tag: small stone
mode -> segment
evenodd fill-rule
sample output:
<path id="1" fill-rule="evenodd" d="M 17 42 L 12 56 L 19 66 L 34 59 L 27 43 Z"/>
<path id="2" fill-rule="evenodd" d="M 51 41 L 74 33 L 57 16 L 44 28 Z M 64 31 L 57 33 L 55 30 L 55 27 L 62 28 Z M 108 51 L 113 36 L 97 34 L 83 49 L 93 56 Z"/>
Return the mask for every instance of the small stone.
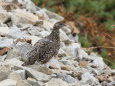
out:
<path id="1" fill-rule="evenodd" d="M 80 61 L 79 63 L 80 67 L 86 67 L 88 64 L 88 62 L 86 61 Z"/>
<path id="2" fill-rule="evenodd" d="M 0 56 L 2 56 L 10 50 L 10 48 L 6 47 L 2 49 L 0 49 Z"/>
<path id="3" fill-rule="evenodd" d="M 74 71 L 74 68 L 68 65 L 64 65 L 60 67 L 62 68 L 60 69 L 70 71 Z"/>
<path id="4" fill-rule="evenodd" d="M 56 76 L 58 78 L 59 78 L 68 83 L 72 83 L 70 84 L 76 83 L 77 80 L 71 76 L 66 74 L 61 73 L 57 73 Z"/>
<path id="5" fill-rule="evenodd" d="M 51 80 L 46 83 L 46 86 L 69 86 L 69 84 L 68 84 L 64 81 L 61 79 L 52 78 Z"/>
<path id="6" fill-rule="evenodd" d="M 5 79 L 7 80 L 4 80 L 0 82 L 0 86 L 17 86 L 16 83 L 18 83 L 14 80 L 10 79 Z"/>

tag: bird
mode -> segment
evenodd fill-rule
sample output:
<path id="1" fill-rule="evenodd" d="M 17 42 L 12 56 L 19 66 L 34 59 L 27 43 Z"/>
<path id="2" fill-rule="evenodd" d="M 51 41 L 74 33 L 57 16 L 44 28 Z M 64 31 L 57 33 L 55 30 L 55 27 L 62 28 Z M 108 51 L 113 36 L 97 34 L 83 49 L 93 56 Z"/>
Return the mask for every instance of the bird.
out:
<path id="1" fill-rule="evenodd" d="M 26 61 L 22 64 L 22 66 L 33 65 L 36 61 L 42 63 L 40 64 L 44 64 L 48 62 L 51 58 L 56 56 L 57 55 L 60 48 L 60 35 L 59 37 L 60 34 L 59 29 L 65 26 L 65 24 L 61 22 L 56 22 L 53 27 L 52 32 L 47 36 L 41 39 L 36 42 L 31 50 L 27 53 L 27 57 L 28 57 Z"/>

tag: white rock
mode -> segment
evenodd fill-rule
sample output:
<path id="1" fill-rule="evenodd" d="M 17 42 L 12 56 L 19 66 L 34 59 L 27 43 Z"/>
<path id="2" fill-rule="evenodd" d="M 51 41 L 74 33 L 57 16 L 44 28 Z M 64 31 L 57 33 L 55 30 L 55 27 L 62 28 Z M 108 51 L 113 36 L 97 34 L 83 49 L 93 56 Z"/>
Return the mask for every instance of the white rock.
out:
<path id="1" fill-rule="evenodd" d="M 71 41 L 64 31 L 60 29 L 60 40 L 61 42 L 65 42 L 66 44 L 70 44 L 71 42 Z"/>
<path id="2" fill-rule="evenodd" d="M 30 84 L 22 80 L 20 74 L 16 73 L 17 72 L 12 72 L 11 74 L 10 72 L 9 78 L 13 80 L 16 80 L 17 82 L 17 86 L 32 86 Z"/>
<path id="3" fill-rule="evenodd" d="M 48 36 L 50 33 L 47 31 L 41 31 L 43 32 L 39 32 L 39 36 L 42 37 Z"/>
<path id="4" fill-rule="evenodd" d="M 81 47 L 79 43 L 73 43 L 69 46 L 68 46 L 66 51 L 67 51 L 69 55 L 70 53 L 70 55 L 75 57 L 76 58 L 78 54 L 77 53 L 78 49 Z"/>
<path id="5" fill-rule="evenodd" d="M 14 38 L 15 38 L 28 39 L 29 37 L 30 36 L 21 31 L 18 27 L 14 25 L 15 26 L 12 26 L 8 35 Z"/>
<path id="6" fill-rule="evenodd" d="M 9 28 L 7 27 L 0 27 L 0 35 L 7 35 L 9 32 Z"/>
<path id="7" fill-rule="evenodd" d="M 55 25 L 50 22 L 46 20 L 44 20 L 43 27 L 44 28 L 48 31 L 49 31 L 50 33 L 53 28 L 53 25 Z"/>
<path id="8" fill-rule="evenodd" d="M 33 77 L 37 80 L 44 81 L 48 81 L 50 78 L 50 76 L 43 73 L 42 73 L 30 68 L 21 66 L 23 62 L 18 60 L 14 58 L 15 59 L 6 60 L 4 64 L 11 64 L 15 66 L 16 68 L 20 68 L 23 69 L 27 71 L 29 75 L 27 76 L 32 76 Z"/>
<path id="9" fill-rule="evenodd" d="M 14 40 L 10 38 L 8 39 L 4 39 L 0 41 L 0 45 L 1 49 L 3 47 L 12 47 L 13 41 Z"/>
<path id="10" fill-rule="evenodd" d="M 66 25 L 66 27 L 63 27 L 62 29 L 66 34 L 70 34 L 71 32 L 70 27 L 69 29 Z"/>
<path id="11" fill-rule="evenodd" d="M 21 23 L 26 24 L 33 24 L 40 23 L 41 25 L 42 20 L 37 18 L 39 17 L 31 13 L 21 9 L 17 9 L 15 10 L 11 13 L 11 19 L 13 23 L 13 24 L 17 25 Z"/>
<path id="12" fill-rule="evenodd" d="M 69 86 L 66 82 L 60 79 L 52 78 L 48 83 L 47 81 L 46 86 Z"/>
<path id="13" fill-rule="evenodd" d="M 47 10 L 48 9 L 43 8 L 45 9 L 43 9 L 46 14 L 47 14 L 50 19 L 54 18 L 54 19 L 62 21 L 64 18 L 61 16 L 60 16 L 57 14 Z"/>
<path id="14" fill-rule="evenodd" d="M 35 12 L 37 10 L 35 4 L 32 4 L 34 3 L 30 0 L 17 0 L 18 3 L 22 5 L 22 7 L 27 9 L 28 11 Z"/>
<path id="15" fill-rule="evenodd" d="M 40 86 L 36 80 L 32 78 L 27 78 L 27 81 L 33 86 Z"/>
<path id="16" fill-rule="evenodd" d="M 61 62 L 65 65 L 72 65 L 72 62 L 71 61 L 64 58 L 59 61 Z"/>
<path id="17" fill-rule="evenodd" d="M 47 14 L 45 13 L 44 9 L 39 9 L 41 10 L 36 11 L 36 14 L 40 16 L 43 16 L 45 20 L 49 20 L 49 18 Z"/>
<path id="18" fill-rule="evenodd" d="M 58 52 L 58 56 L 61 57 L 63 57 L 67 55 L 65 51 L 64 50 L 60 48 Z"/>
<path id="19" fill-rule="evenodd" d="M 10 71 L 5 72 L 7 71 L 0 71 L 0 81 L 5 80 L 3 79 L 7 79 L 8 75 L 10 72 Z"/>
<path id="20" fill-rule="evenodd" d="M 45 64 L 48 66 L 50 66 L 51 64 L 51 66 L 55 65 L 56 68 L 60 69 L 60 64 L 58 60 L 54 57 L 47 63 Z M 47 65 L 47 64 L 48 64 L 49 65 Z"/>
<path id="21" fill-rule="evenodd" d="M 11 79 L 8 79 L 4 80 L 0 82 L 0 86 L 17 86 L 16 83 L 16 81 Z"/>
<path id="22" fill-rule="evenodd" d="M 13 2 L 13 0 L 2 0 L 5 2 Z"/>
<path id="23" fill-rule="evenodd" d="M 93 75 L 88 72 L 84 73 L 81 77 L 82 77 L 81 82 L 81 83 L 88 84 L 92 86 L 94 85 L 94 86 L 99 84 L 98 78 L 97 80 Z"/>
<path id="24" fill-rule="evenodd" d="M 59 78 L 68 83 L 74 84 L 78 81 L 77 80 L 69 75 L 61 73 L 56 74 L 56 77 Z"/>
<path id="25" fill-rule="evenodd" d="M 10 59 L 15 58 L 19 56 L 20 56 L 19 52 L 17 48 L 12 48 L 14 49 L 9 50 L 5 59 Z"/>
<path id="26" fill-rule="evenodd" d="M 25 70 L 18 70 L 14 72 L 18 73 L 21 77 L 23 79 L 27 78 L 26 77 L 26 75 Z"/>
<path id="27" fill-rule="evenodd" d="M 97 57 L 93 62 L 95 65 L 102 69 L 104 69 L 106 66 L 104 62 L 102 57 Z"/>
<path id="28" fill-rule="evenodd" d="M 77 35 L 73 37 L 72 34 L 69 34 L 68 37 L 74 42 L 78 43 L 79 42 L 79 38 L 78 35 Z"/>
<path id="29" fill-rule="evenodd" d="M 79 47 L 77 51 L 78 55 L 77 53 L 77 59 L 82 60 L 83 58 L 87 58 L 85 59 L 89 58 L 88 54 L 82 49 L 80 48 Z"/>
<path id="30" fill-rule="evenodd" d="M 9 14 L 6 12 L 7 11 L 3 9 L 1 5 L 0 8 L 0 23 L 3 23 L 10 18 Z"/>
<path id="31" fill-rule="evenodd" d="M 30 36 L 31 41 L 32 39 L 32 46 L 39 40 L 42 38 L 32 35 L 33 36 Z"/>

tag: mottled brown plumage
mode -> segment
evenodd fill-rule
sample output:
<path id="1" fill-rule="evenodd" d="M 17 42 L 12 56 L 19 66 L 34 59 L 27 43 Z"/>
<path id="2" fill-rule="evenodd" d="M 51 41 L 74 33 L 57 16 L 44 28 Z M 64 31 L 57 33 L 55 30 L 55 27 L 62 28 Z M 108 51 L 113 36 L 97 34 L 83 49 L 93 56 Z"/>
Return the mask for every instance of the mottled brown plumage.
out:
<path id="1" fill-rule="evenodd" d="M 27 57 L 28 57 L 27 61 L 22 64 L 23 66 L 27 65 L 31 65 L 35 63 L 35 61 L 41 62 L 42 64 L 46 63 L 54 56 L 56 56 L 60 47 L 60 41 L 59 32 L 60 34 L 59 29 L 66 25 L 62 24 L 64 23 L 58 22 L 56 24 L 55 22 L 52 32 L 51 31 L 50 35 L 47 36 L 40 40 L 37 41 L 39 42 L 36 42 L 33 48 L 30 52 L 27 53 Z"/>

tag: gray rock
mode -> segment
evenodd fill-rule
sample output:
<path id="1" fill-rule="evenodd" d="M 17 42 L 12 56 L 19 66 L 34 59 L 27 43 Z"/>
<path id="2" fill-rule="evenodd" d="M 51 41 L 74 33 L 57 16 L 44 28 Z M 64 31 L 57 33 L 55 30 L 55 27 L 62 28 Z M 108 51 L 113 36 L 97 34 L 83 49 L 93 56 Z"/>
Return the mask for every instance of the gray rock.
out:
<path id="1" fill-rule="evenodd" d="M 105 81 L 100 84 L 103 86 L 114 86 L 115 84 L 113 85 Z"/>
<path id="2" fill-rule="evenodd" d="M 79 48 L 78 47 L 77 54 L 78 52 L 77 57 L 78 60 L 83 60 L 85 58 L 86 59 L 90 59 L 88 55 L 83 49 Z"/>
<path id="3" fill-rule="evenodd" d="M 17 72 L 12 72 L 11 74 L 10 72 L 9 78 L 13 80 L 16 80 L 17 82 L 17 86 L 32 86 L 30 84 L 25 81 L 22 80 L 20 74 L 16 73 Z"/>
<path id="4" fill-rule="evenodd" d="M 51 80 L 46 83 L 46 86 L 69 86 L 69 84 L 68 84 L 64 81 L 61 79 L 52 78 Z"/>
<path id="5" fill-rule="evenodd" d="M 65 42 L 65 44 L 71 44 L 71 41 L 64 31 L 60 29 L 60 40 L 61 42 Z"/>
<path id="6" fill-rule="evenodd" d="M 13 41 L 14 40 L 10 38 L 8 39 L 5 38 L 5 39 L 0 40 L 0 48 L 7 47 L 12 47 Z"/>
<path id="7" fill-rule="evenodd" d="M 78 54 L 77 52 L 80 47 L 81 47 L 79 43 L 72 43 L 72 44 L 68 46 L 66 51 L 67 51 L 70 56 L 74 56 L 76 59 Z"/>
<path id="8" fill-rule="evenodd" d="M 41 10 L 37 10 L 36 13 L 37 15 L 42 16 L 46 19 L 44 20 L 49 20 L 49 18 L 45 11 L 43 10 L 45 9 L 39 9 Z"/>
<path id="9" fill-rule="evenodd" d="M 1 67 L 1 64 L 0 67 L 0 81 L 1 81 L 5 79 L 7 79 L 7 78 L 10 72 L 11 74 L 12 70 L 10 69 L 14 68 L 10 65 L 3 65 L 3 62 Z"/>
<path id="10" fill-rule="evenodd" d="M 19 52 L 16 48 L 12 48 L 14 49 L 9 50 L 5 59 L 10 59 L 15 58 L 20 56 Z"/>
<path id="11" fill-rule="evenodd" d="M 37 8 L 34 3 L 30 0 L 17 0 L 19 4 L 21 4 L 24 9 L 25 7 L 28 11 L 32 12 L 34 12 L 38 9 Z"/>
<path id="12" fill-rule="evenodd" d="M 23 62 L 18 60 L 14 58 L 15 59 L 6 60 L 4 64 L 9 64 L 14 65 L 16 69 L 22 69 L 27 71 L 27 75 L 36 79 L 37 80 L 44 81 L 48 81 L 51 77 L 50 76 L 43 73 L 42 73 L 30 68 L 21 66 L 23 63 Z"/>
<path id="13" fill-rule="evenodd" d="M 63 27 L 62 29 L 66 34 L 70 34 L 71 32 L 70 27 L 69 29 L 66 25 L 66 27 Z"/>
<path id="14" fill-rule="evenodd" d="M 57 73 L 56 76 L 56 77 L 61 79 L 66 82 L 69 83 L 73 84 L 76 83 L 77 80 L 69 75 L 61 73 Z"/>
<path id="15" fill-rule="evenodd" d="M 58 56 L 61 57 L 63 57 L 67 55 L 65 51 L 64 50 L 60 48 L 58 52 Z"/>
<path id="16" fill-rule="evenodd" d="M 28 39 L 29 37 L 30 36 L 20 30 L 20 28 L 18 28 L 18 27 L 14 25 L 15 26 L 12 26 L 10 30 L 8 35 L 12 37 L 13 38 L 15 38 Z"/>
<path id="17" fill-rule="evenodd" d="M 65 65 L 72 65 L 72 62 L 69 60 L 63 58 L 63 59 L 60 60 L 60 62 L 61 62 Z"/>
<path id="18" fill-rule="evenodd" d="M 0 81 L 1 81 L 5 79 L 7 79 L 7 78 L 9 74 L 9 72 L 0 71 Z"/>
<path id="19" fill-rule="evenodd" d="M 98 56 L 93 56 L 94 60 L 93 58 L 93 64 L 97 66 L 98 68 L 103 69 L 107 67 L 103 60 L 103 58 Z"/>
<path id="20" fill-rule="evenodd" d="M 21 59 L 19 60 L 26 61 L 27 59 L 27 53 L 32 49 L 32 45 L 28 43 L 24 43 L 22 44 L 17 46 L 17 50 L 21 57 Z"/>
<path id="21" fill-rule="evenodd" d="M 81 83 L 88 84 L 92 86 L 95 85 L 93 86 L 98 85 L 99 85 L 99 83 L 98 79 L 97 79 L 93 76 L 94 75 L 89 73 L 89 72 L 84 73 L 81 77 L 82 79 L 81 78 Z"/>
<path id="22" fill-rule="evenodd" d="M 38 36 L 39 34 L 39 37 L 44 37 L 49 35 L 50 33 L 47 31 L 41 31 L 43 32 L 39 32 Z"/>
<path id="23" fill-rule="evenodd" d="M 49 67 L 56 69 L 60 69 L 60 64 L 58 60 L 53 57 L 47 64 L 46 62 L 46 66 Z"/>
<path id="24" fill-rule="evenodd" d="M 0 82 L 0 86 L 17 86 L 16 83 L 16 81 L 11 79 L 8 79 L 4 80 Z"/>
<path id="25" fill-rule="evenodd" d="M 48 16 L 50 19 L 54 18 L 54 19 L 62 21 L 64 18 L 55 13 L 52 12 L 47 10 L 48 9 L 43 8 L 45 9 L 42 9 Z"/>
<path id="26" fill-rule="evenodd" d="M 36 80 L 32 78 L 27 78 L 27 82 L 29 83 L 33 86 L 40 86 Z"/>
<path id="27" fill-rule="evenodd" d="M 21 79 L 25 79 L 26 78 L 26 74 L 25 70 L 18 70 L 14 72 L 18 73 L 21 77 Z"/>

